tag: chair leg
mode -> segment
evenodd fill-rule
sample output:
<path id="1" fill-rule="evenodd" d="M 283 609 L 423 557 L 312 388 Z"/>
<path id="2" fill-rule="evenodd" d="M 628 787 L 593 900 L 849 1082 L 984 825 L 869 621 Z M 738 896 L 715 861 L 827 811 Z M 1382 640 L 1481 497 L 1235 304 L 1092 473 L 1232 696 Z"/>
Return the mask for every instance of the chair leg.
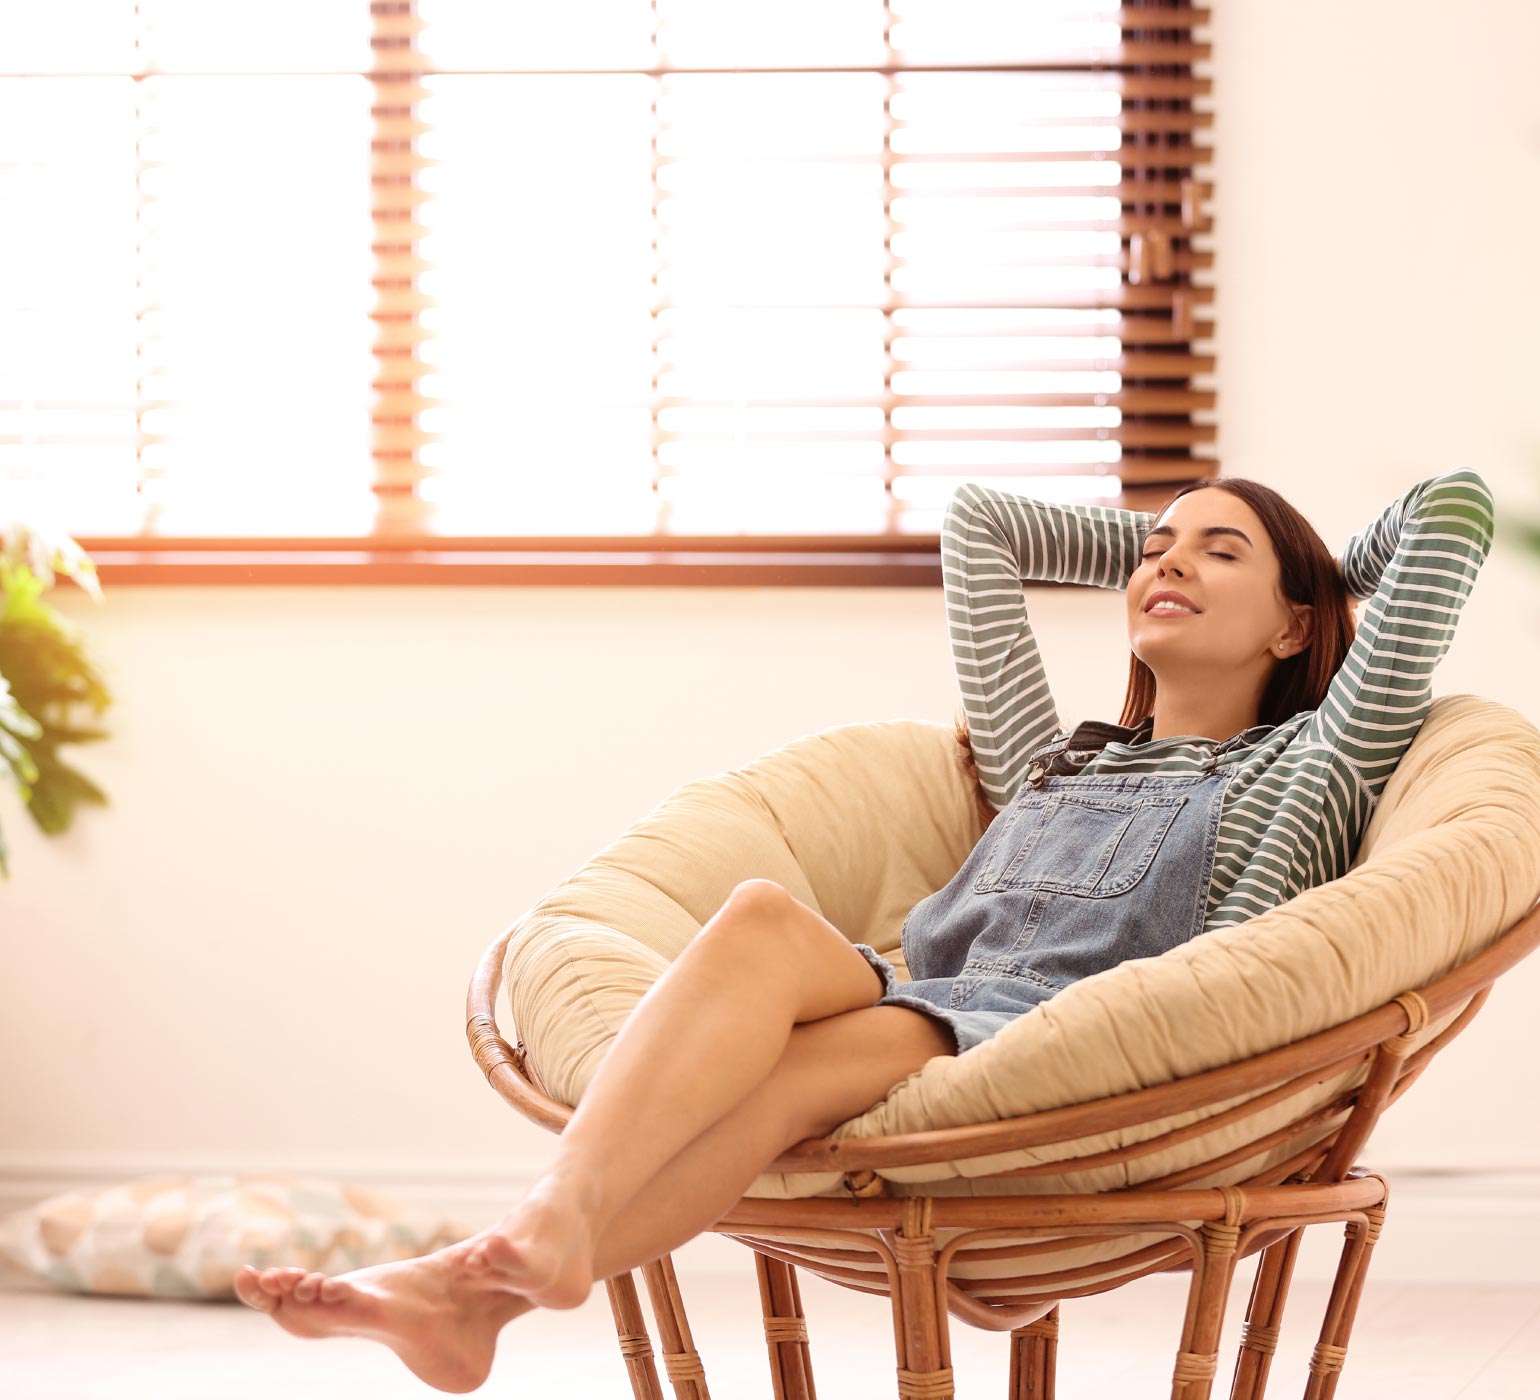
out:
<path id="1" fill-rule="evenodd" d="M 1210 1221 L 1201 1225 L 1202 1253 L 1194 1259 L 1181 1347 L 1173 1373 L 1171 1400 L 1209 1400 L 1217 1366 L 1218 1346 L 1226 1301 L 1234 1271 L 1240 1226 Z"/>
<path id="2" fill-rule="evenodd" d="M 786 1263 L 754 1251 L 762 1306 L 774 1400 L 817 1400 L 810 1360 L 808 1333 L 795 1269 Z"/>
<path id="3" fill-rule="evenodd" d="M 1383 1201 L 1379 1206 L 1367 1209 L 1368 1225 L 1355 1221 L 1347 1224 L 1346 1241 L 1342 1252 L 1319 1339 L 1309 1364 L 1309 1374 L 1303 1400 L 1332 1400 L 1346 1356 L 1347 1346 L 1374 1244 L 1380 1235 L 1386 1211 Z"/>
<path id="4" fill-rule="evenodd" d="M 1059 1309 L 1057 1303 L 1053 1309 L 1035 1322 L 1011 1331 L 1011 1363 L 1008 1400 L 1054 1400 L 1057 1340 L 1059 1328 Z"/>
<path id="5" fill-rule="evenodd" d="M 935 1241 L 931 1226 L 930 1198 L 916 1197 L 904 1200 L 899 1226 L 892 1240 L 899 1289 L 895 1310 L 895 1330 L 899 1364 L 897 1370 L 899 1400 L 954 1400 L 953 1372 L 950 1364 L 948 1313 L 938 1306 Z"/>
<path id="6" fill-rule="evenodd" d="M 664 1360 L 677 1400 L 710 1400 L 703 1365 L 694 1346 L 677 1280 L 669 1253 L 641 1266 L 663 1347 Z"/>
<path id="7" fill-rule="evenodd" d="M 1271 1360 L 1276 1351 L 1284 1307 L 1304 1227 L 1299 1226 L 1261 1252 L 1246 1315 L 1231 1388 L 1231 1400 L 1263 1400 Z"/>
<path id="8" fill-rule="evenodd" d="M 607 1279 L 606 1286 L 614 1318 L 620 1349 L 624 1358 L 635 1400 L 663 1400 L 651 1342 L 632 1275 L 627 1272 Z"/>

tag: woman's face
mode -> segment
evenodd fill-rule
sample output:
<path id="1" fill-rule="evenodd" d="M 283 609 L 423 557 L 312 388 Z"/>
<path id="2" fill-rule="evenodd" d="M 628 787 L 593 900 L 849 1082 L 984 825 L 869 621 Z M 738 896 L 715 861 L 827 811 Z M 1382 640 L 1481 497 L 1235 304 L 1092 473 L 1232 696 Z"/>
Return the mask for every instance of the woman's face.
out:
<path id="1" fill-rule="evenodd" d="M 1222 489 L 1193 490 L 1179 498 L 1157 520 L 1142 542 L 1143 557 L 1127 585 L 1126 601 L 1131 649 L 1158 677 L 1205 668 L 1219 681 L 1224 674 L 1260 668 L 1264 676 L 1273 664 L 1305 648 L 1312 608 L 1287 602 L 1280 592 L 1280 567 L 1262 520 L 1242 498 Z M 1151 596 L 1164 589 L 1183 594 L 1198 611 L 1165 614 L 1146 611 Z"/>

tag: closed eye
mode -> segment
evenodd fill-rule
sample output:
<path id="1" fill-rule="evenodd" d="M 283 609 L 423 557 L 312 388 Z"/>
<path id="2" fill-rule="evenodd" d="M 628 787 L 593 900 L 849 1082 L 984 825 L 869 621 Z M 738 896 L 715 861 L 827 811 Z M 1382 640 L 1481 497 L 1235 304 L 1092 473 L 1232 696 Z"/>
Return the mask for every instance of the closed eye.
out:
<path id="1" fill-rule="evenodd" d="M 1233 560 L 1237 557 L 1231 554 L 1215 551 L 1211 551 L 1212 556 Z M 1150 551 L 1141 555 L 1142 560 L 1157 556 L 1161 551 Z"/>

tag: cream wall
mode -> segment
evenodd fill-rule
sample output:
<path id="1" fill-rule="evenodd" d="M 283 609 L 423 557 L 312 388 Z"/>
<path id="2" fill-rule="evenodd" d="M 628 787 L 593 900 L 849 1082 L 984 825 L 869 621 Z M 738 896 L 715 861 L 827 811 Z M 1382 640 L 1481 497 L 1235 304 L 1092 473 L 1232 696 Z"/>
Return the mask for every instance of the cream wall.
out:
<path id="1" fill-rule="evenodd" d="M 939 589 L 591 588 L 110 589 L 99 609 L 70 585 L 51 600 L 77 623 L 115 695 L 110 742 L 77 750 L 75 759 L 113 798 L 56 840 L 37 834 L 12 792 L 0 795 L 14 878 L 0 889 L 0 1187 L 32 1200 L 64 1175 L 268 1165 L 395 1181 L 494 1187 L 529 1178 L 554 1141 L 500 1104 L 471 1061 L 462 1027 L 466 985 L 482 949 L 522 910 L 675 788 L 825 726 L 899 716 L 950 722 L 957 699 Z M 1540 410 L 1533 334 L 1540 317 L 1533 241 L 1540 222 L 1540 12 L 1527 3 L 1312 3 L 1221 6 L 1216 22 L 1220 451 L 1227 473 L 1267 480 L 1299 503 L 1334 549 L 1415 480 L 1462 465 L 1482 472 L 1504 512 L 1540 513 Z M 1503 980 L 1479 1018 L 1382 1123 L 1364 1157 L 1375 1166 L 1540 1169 L 1540 1092 L 1502 1067 L 1531 1064 L 1540 958 Z M 1492 696 L 1540 723 L 1540 567 L 1501 537 L 1469 601 L 1435 689 Z M 1127 660 L 1120 597 L 1107 591 L 1034 589 L 1028 600 L 1064 718 L 1116 717 Z"/>

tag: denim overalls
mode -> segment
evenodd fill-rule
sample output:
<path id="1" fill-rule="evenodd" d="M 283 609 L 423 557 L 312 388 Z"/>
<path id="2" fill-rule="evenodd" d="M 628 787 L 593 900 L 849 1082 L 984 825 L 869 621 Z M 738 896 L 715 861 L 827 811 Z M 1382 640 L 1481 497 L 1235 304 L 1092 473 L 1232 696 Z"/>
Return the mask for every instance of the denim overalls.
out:
<path id="1" fill-rule="evenodd" d="M 1250 730 L 1211 746 L 1199 775 L 1078 774 L 1095 753 L 1076 744 L 1130 731 L 1092 721 L 1036 750 L 1016 797 L 996 817 L 948 884 L 917 902 L 905 919 L 900 942 L 913 981 L 897 984 L 893 966 L 867 945 L 855 944 L 884 980 L 884 992 L 875 1004 L 909 1005 L 951 1026 L 960 1054 L 1079 979 L 1132 959 L 1156 956 L 1202 932 L 1224 792 L 1236 768 L 1218 765 L 1221 755 L 1245 743 Z"/>

